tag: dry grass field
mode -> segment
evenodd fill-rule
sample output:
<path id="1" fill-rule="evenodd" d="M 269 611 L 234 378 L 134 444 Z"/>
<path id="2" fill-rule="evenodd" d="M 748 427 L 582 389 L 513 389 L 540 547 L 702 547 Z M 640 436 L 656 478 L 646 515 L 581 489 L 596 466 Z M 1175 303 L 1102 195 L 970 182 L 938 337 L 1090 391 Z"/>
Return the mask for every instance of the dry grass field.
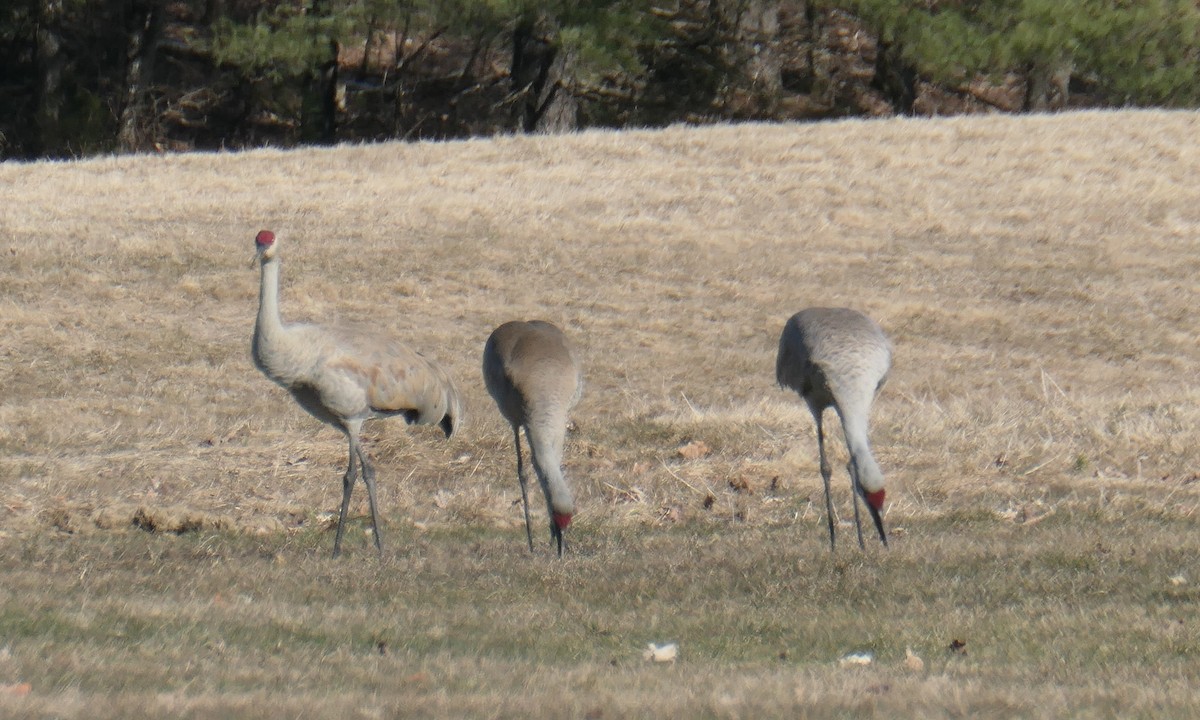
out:
<path id="1" fill-rule="evenodd" d="M 1195 308 L 1200 299 L 1200 114 L 1113 112 L 1039 116 L 735 126 L 416 144 L 0 165 L 0 716 L 11 717 L 770 717 L 1194 717 L 1200 713 L 1200 353 Z M 449 368 L 464 395 L 466 422 L 453 439 L 394 420 L 367 425 L 385 523 L 383 558 L 374 552 L 361 485 L 340 561 L 329 559 L 347 445 L 253 368 L 249 350 L 259 287 L 252 238 L 263 227 L 280 235 L 284 319 L 368 323 L 396 332 Z M 876 318 L 895 342 L 895 366 L 873 412 L 872 440 L 888 481 L 889 548 L 855 545 L 840 429 L 832 432 L 835 501 L 842 517 L 837 553 L 829 553 L 813 423 L 802 401 L 774 386 L 774 353 L 783 321 L 803 306 L 852 305 Z M 564 464 L 579 501 L 564 560 L 553 558 L 540 495 L 533 506 L 539 552 L 527 554 L 509 430 L 484 390 L 479 361 L 489 330 L 507 319 L 539 317 L 556 322 L 581 346 L 586 382 Z M 649 642 L 678 642 L 676 663 L 645 662 Z M 872 664 L 846 666 L 853 652 L 871 653 Z"/>

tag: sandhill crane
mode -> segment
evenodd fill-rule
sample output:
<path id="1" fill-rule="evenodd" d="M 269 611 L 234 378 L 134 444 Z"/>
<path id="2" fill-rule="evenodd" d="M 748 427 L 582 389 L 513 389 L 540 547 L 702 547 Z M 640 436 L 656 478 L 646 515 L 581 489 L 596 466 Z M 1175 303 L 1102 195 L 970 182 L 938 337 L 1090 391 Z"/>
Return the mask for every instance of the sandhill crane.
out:
<path id="1" fill-rule="evenodd" d="M 860 547 L 864 547 L 858 508 L 858 495 L 863 497 L 884 545 L 888 543 L 881 516 L 885 495 L 883 475 L 872 454 L 868 438 L 868 419 L 873 399 L 886 380 L 891 364 L 891 347 L 888 338 L 875 322 L 858 311 L 845 308 L 808 308 L 794 315 L 786 323 L 780 338 L 776 369 L 777 382 L 783 387 L 793 389 L 804 398 L 816 422 L 820 467 L 824 485 L 831 549 L 835 541 L 833 510 L 830 494 L 831 469 L 826 457 L 822 419 L 823 411 L 832 405 L 840 417 L 850 457 L 848 468 L 852 483 L 856 527 Z"/>
<path id="2" fill-rule="evenodd" d="M 257 258 L 262 266 L 259 305 L 252 347 L 255 364 L 267 377 L 288 390 L 299 405 L 317 419 L 342 431 L 349 441 L 349 463 L 343 479 L 343 494 L 332 557 L 338 557 L 353 486 L 357 479 L 359 466 L 367 490 L 376 547 L 382 553 L 374 470 L 361 446 L 360 433 L 364 420 L 400 416 L 410 424 L 437 424 L 449 439 L 455 430 L 461 413 L 457 388 L 444 371 L 430 359 L 372 328 L 330 327 L 305 324 L 283 324 L 279 309 L 279 244 L 272 232 L 264 229 L 256 237 Z"/>
<path id="3" fill-rule="evenodd" d="M 580 367 L 571 345 L 560 329 L 550 323 L 536 320 L 507 322 L 494 330 L 487 341 L 483 356 L 483 373 L 487 389 L 512 427 L 517 457 L 517 467 L 529 547 L 533 552 L 533 544 L 526 487 L 527 478 L 521 450 L 520 428 L 524 427 L 535 471 L 546 499 L 550 520 L 551 537 L 557 544 L 558 556 L 562 555 L 564 531 L 571 521 L 574 510 L 573 495 L 563 476 L 561 466 L 568 414 L 580 396 L 582 387 Z"/>

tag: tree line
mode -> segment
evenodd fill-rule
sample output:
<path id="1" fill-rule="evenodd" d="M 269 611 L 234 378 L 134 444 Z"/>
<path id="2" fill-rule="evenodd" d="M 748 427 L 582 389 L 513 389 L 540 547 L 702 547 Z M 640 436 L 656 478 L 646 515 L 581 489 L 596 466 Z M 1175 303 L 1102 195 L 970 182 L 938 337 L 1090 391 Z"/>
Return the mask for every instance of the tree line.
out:
<path id="1" fill-rule="evenodd" d="M 443 139 L 511 132 L 554 132 L 590 127 L 659 126 L 672 123 L 1029 111 L 1122 106 L 1195 107 L 1200 99 L 1200 9 L 1193 0 L 241 0 L 0 0 L 0 159 L 63 158 L 101 153 L 281 146 L 389 139 Z"/>

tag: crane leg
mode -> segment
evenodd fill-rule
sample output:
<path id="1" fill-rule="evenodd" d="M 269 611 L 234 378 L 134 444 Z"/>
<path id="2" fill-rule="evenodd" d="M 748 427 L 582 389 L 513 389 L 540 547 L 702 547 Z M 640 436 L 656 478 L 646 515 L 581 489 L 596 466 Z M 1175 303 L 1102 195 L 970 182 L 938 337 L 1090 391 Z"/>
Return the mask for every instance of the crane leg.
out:
<path id="1" fill-rule="evenodd" d="M 835 527 L 833 509 L 830 491 L 830 484 L 832 471 L 826 456 L 822 417 L 822 413 L 818 411 L 813 413 L 816 420 L 820 467 L 824 488 L 828 527 L 830 539 L 831 551 L 835 548 Z"/>
<path id="2" fill-rule="evenodd" d="M 858 540 L 861 549 L 865 549 L 865 544 L 863 539 L 860 521 L 859 502 L 860 487 L 857 463 L 852 455 L 850 461 L 847 465 L 847 469 L 852 481 L 852 494 L 854 509 L 854 517 Z"/>
<path id="3" fill-rule="evenodd" d="M 356 459 L 357 461 L 356 442 L 351 434 L 348 467 L 343 479 L 343 497 L 341 505 L 333 552 L 333 557 L 337 558 L 340 553 L 340 546 L 344 531 L 344 525 L 348 510 L 352 490 L 357 478 Z"/>
<path id="4" fill-rule="evenodd" d="M 375 472 L 373 467 L 359 446 L 358 452 L 364 483 L 367 489 L 374 539 L 378 554 L 382 555 L 381 534 L 381 528 L 377 508 L 376 495 Z"/>
<path id="5" fill-rule="evenodd" d="M 514 440 L 517 458 L 517 470 L 522 499 L 522 504 L 527 535 L 528 546 L 531 553 L 533 552 L 532 533 L 529 512 L 529 504 L 527 496 L 527 477 L 525 468 L 523 462 L 520 438 L 520 427 L 514 424 Z"/>

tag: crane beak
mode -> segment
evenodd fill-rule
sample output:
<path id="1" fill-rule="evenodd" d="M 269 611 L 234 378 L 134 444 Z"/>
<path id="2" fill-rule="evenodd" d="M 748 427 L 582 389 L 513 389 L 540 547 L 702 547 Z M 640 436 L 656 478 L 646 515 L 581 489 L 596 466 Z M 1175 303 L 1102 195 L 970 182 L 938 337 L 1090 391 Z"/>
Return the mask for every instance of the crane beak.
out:
<path id="1" fill-rule="evenodd" d="M 275 247 L 272 245 L 256 245 L 256 251 L 249 264 L 250 267 L 266 258 L 268 259 L 274 257 L 274 253 L 270 251 Z"/>
<path id="2" fill-rule="evenodd" d="M 881 511 L 877 509 L 868 502 L 867 506 L 875 525 L 882 543 L 886 547 L 888 547 L 888 542 L 882 519 Z"/>
<path id="3" fill-rule="evenodd" d="M 556 544 L 558 557 L 561 558 L 563 553 L 564 538 L 563 537 L 563 529 L 556 524 L 552 526 L 552 537 Z"/>

